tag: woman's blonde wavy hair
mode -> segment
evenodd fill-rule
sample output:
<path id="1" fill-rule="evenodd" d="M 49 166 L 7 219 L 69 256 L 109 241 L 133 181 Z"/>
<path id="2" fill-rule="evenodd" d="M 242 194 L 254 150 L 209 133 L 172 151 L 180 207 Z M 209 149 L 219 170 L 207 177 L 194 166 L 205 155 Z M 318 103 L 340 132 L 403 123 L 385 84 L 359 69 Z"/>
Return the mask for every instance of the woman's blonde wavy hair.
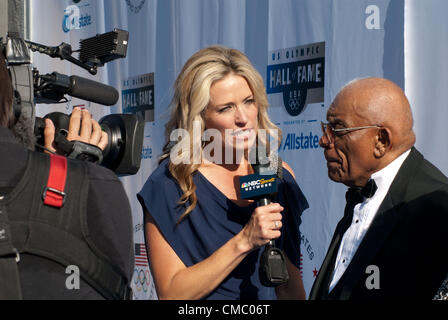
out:
<path id="1" fill-rule="evenodd" d="M 202 136 L 205 129 L 203 117 L 203 112 L 210 103 L 210 88 L 217 81 L 222 79 L 231 73 L 241 76 L 246 79 L 253 93 L 255 102 L 258 108 L 258 128 L 264 130 L 276 139 L 279 144 L 281 140 L 281 130 L 271 122 L 267 114 L 268 102 L 262 77 L 250 62 L 246 55 L 239 51 L 222 46 L 210 46 L 195 53 L 185 64 L 174 84 L 174 94 L 170 105 L 171 111 L 171 116 L 165 127 L 165 137 L 166 141 L 163 149 L 163 153 L 159 160 L 159 163 L 170 156 L 171 150 L 176 143 L 170 140 L 171 131 L 178 129 L 184 129 L 189 133 L 190 139 L 189 143 L 190 157 L 188 164 L 175 164 L 170 161 L 169 170 L 183 192 L 178 204 L 184 206 L 188 205 L 178 222 L 182 221 L 197 205 L 196 187 L 193 180 L 193 175 L 201 165 L 193 160 L 195 150 L 200 150 L 202 160 Z M 193 134 L 193 122 L 198 120 L 201 125 L 201 135 Z M 266 145 L 269 151 L 269 141 L 265 141 Z"/>

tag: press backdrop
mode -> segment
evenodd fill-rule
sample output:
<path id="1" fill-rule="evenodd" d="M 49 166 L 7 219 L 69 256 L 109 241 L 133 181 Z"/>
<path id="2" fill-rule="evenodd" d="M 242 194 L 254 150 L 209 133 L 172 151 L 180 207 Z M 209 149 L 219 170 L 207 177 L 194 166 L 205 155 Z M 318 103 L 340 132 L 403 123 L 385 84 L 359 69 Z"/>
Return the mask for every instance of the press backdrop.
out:
<path id="1" fill-rule="evenodd" d="M 35 53 L 33 57 L 35 66 L 42 73 L 56 72 L 86 77 L 112 85 L 120 91 L 120 99 L 114 107 L 106 107 L 76 99 L 60 105 L 39 105 L 36 110 L 39 116 L 55 110 L 70 113 L 74 105 L 83 105 L 91 111 L 96 119 L 111 113 L 140 113 L 145 119 L 145 132 L 141 168 L 136 175 L 122 179 L 133 209 L 136 264 L 133 281 L 135 299 L 156 299 L 145 251 L 141 208 L 135 196 L 155 167 L 163 145 L 164 125 L 168 118 L 168 106 L 173 93 L 172 85 L 183 64 L 197 50 L 213 44 L 221 44 L 244 51 L 264 78 L 271 106 L 269 115 L 283 131 L 283 141 L 278 152 L 293 169 L 310 206 L 303 214 L 301 227 L 302 273 L 307 294 L 316 276 L 337 222 L 343 215 L 345 186 L 329 181 L 322 151 L 317 144 L 321 131 L 319 122 L 325 120 L 326 112 L 332 100 L 343 85 L 352 79 L 370 76 L 385 77 L 395 82 L 405 90 L 411 102 L 414 114 L 418 148 L 446 174 L 448 174 L 448 146 L 445 127 L 448 118 L 447 93 L 448 50 L 447 46 L 448 26 L 445 16 L 448 11 L 448 2 L 441 0 L 158 0 L 30 0 L 27 8 L 30 19 L 30 40 L 52 46 L 67 42 L 77 49 L 79 40 L 119 28 L 130 32 L 127 58 L 110 62 L 94 77 L 75 65 Z"/>

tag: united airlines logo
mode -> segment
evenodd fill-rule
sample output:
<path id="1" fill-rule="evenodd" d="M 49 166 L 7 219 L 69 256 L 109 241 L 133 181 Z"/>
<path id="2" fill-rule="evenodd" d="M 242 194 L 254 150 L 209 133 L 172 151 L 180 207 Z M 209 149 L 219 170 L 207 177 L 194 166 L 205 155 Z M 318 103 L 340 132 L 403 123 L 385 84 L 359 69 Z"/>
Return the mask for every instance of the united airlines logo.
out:
<path id="1" fill-rule="evenodd" d="M 325 42 L 320 42 L 297 47 L 271 51 L 269 54 L 269 62 L 267 68 L 267 84 L 266 86 L 268 94 L 277 94 L 281 93 L 283 98 L 283 104 L 287 112 L 292 116 L 296 116 L 302 113 L 308 104 L 324 102 L 324 81 L 325 59 Z"/>

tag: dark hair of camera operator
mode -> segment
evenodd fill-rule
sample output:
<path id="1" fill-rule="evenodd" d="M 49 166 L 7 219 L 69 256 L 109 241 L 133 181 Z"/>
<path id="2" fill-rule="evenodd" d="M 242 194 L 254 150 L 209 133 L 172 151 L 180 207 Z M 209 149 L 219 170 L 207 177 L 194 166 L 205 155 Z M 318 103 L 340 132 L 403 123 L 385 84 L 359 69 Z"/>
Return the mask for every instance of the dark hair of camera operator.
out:
<path id="1" fill-rule="evenodd" d="M 13 129 L 12 128 L 14 124 L 14 119 L 12 111 L 13 93 L 12 85 L 8 75 L 5 63 L 1 55 L 0 70 L 0 125 L 9 129 Z"/>
<path id="2" fill-rule="evenodd" d="M 83 235 L 82 239 L 95 256 L 99 258 L 120 276 L 129 287 L 131 282 L 134 262 L 134 254 L 132 217 L 128 199 L 121 183 L 112 171 L 89 162 L 68 159 L 67 185 L 70 178 L 70 169 L 83 167 L 86 173 L 84 186 L 89 186 L 85 201 L 75 201 L 83 198 L 66 189 L 65 211 L 52 208 L 49 212 L 68 214 L 60 219 L 60 226 L 64 224 L 70 215 L 80 215 L 71 220 L 80 222 Z M 13 92 L 8 72 L 3 55 L 0 54 L 0 194 L 0 213 L 6 214 L 11 223 L 16 223 L 17 214 L 23 216 L 24 210 L 31 221 L 38 213 L 29 208 L 36 203 L 18 203 L 24 190 L 37 181 L 34 177 L 41 173 L 29 171 L 31 154 L 38 151 L 31 151 L 17 140 L 13 129 L 15 122 L 12 110 Z M 67 286 L 67 279 L 74 272 L 67 272 L 67 266 L 45 257 L 30 253 L 25 250 L 21 251 L 18 265 L 21 293 L 22 299 L 106 299 L 105 295 L 101 294 L 84 279 L 83 269 L 80 268 L 79 288 Z M 70 130 L 74 139 L 87 139 L 86 142 L 94 143 L 103 148 L 104 139 L 98 134 L 96 121 L 89 122 L 90 114 L 75 109 L 76 117 L 71 117 Z M 45 209 L 41 203 L 43 186 L 34 188 L 36 194 L 28 197 L 38 204 L 39 212 Z M 52 137 L 49 136 L 49 132 L 54 134 L 54 128 L 47 122 L 46 145 L 51 148 Z M 3 280 L 0 280 L 0 296 L 2 298 Z M 46 239 L 50 243 L 58 243 L 58 239 Z M 73 257 L 75 252 L 68 252 L 68 256 Z M 0 255 L 0 267 L 4 257 Z M 15 235 L 11 234 L 13 245 Z M 77 265 L 75 260 L 70 265 Z M 0 222 L 4 219 L 0 216 Z"/>

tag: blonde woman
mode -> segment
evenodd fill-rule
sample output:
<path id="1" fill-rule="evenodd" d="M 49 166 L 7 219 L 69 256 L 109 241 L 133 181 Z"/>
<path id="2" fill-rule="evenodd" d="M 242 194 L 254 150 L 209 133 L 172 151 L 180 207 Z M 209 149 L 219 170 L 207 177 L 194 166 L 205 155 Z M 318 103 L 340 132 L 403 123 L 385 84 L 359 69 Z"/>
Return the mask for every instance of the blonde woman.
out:
<path id="1" fill-rule="evenodd" d="M 291 168 L 283 162 L 283 179 L 278 188 L 277 198 L 269 205 L 257 207 L 253 201 L 241 199 L 239 191 L 238 177 L 254 173 L 248 153 L 257 144 L 265 144 L 269 150 L 269 139 L 262 139 L 261 131 L 275 137 L 279 130 L 269 119 L 267 113 L 268 104 L 262 78 L 243 53 L 217 45 L 199 51 L 188 60 L 177 78 L 172 103 L 172 115 L 166 127 L 167 142 L 158 167 L 150 177 L 138 196 L 145 213 L 145 233 L 152 271 L 159 299 L 305 299 L 305 294 L 299 270 L 300 250 L 299 226 L 301 213 L 308 205 L 294 178 Z M 260 256 L 264 247 L 272 239 L 276 239 L 277 246 L 282 247 L 286 253 L 290 281 L 276 288 L 263 286 L 260 280 Z"/>

